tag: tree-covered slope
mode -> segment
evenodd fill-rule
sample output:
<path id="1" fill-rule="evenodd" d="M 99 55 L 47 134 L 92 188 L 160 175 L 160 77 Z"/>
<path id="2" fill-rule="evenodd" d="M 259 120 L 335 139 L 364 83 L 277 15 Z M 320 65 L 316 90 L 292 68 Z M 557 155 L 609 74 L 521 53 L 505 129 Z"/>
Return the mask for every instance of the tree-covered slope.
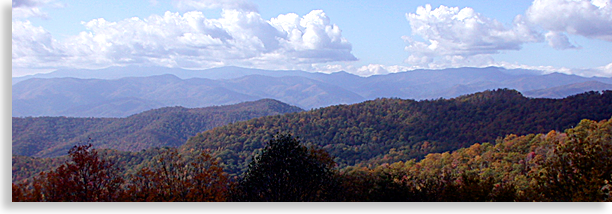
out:
<path id="1" fill-rule="evenodd" d="M 110 148 L 125 151 L 138 151 L 153 147 L 162 147 L 167 146 L 176 147 L 181 145 L 190 137 L 197 133 L 230 123 L 266 116 L 302 111 L 302 109 L 279 102 L 275 100 L 266 99 L 252 102 L 247 102 L 234 105 L 190 109 L 182 107 L 168 107 L 148 111 L 125 118 L 78 118 L 56 117 L 40 117 L 12 118 L 12 154 L 17 155 L 44 157 L 51 157 L 65 155 L 68 150 L 77 143 L 91 143 L 97 148 Z"/>
<path id="2" fill-rule="evenodd" d="M 527 98 L 513 90 L 502 89 L 489 91 L 448 99 L 418 101 L 397 99 L 378 99 L 357 104 L 333 106 L 310 111 L 255 119 L 236 123 L 200 133 L 190 139 L 180 148 L 184 151 L 209 149 L 223 161 L 222 166 L 229 172 L 239 173 L 245 170 L 248 162 L 254 153 L 274 134 L 281 132 L 288 132 L 300 138 L 307 145 L 317 145 L 330 152 L 340 166 L 353 165 L 378 160 L 393 150 L 400 151 L 403 159 L 422 158 L 428 153 L 450 151 L 477 143 L 494 142 L 497 138 L 510 134 L 546 133 L 552 130 L 562 130 L 570 128 L 583 119 L 599 120 L 608 119 L 612 114 L 612 92 L 608 91 L 601 93 L 591 92 L 560 99 L 535 99 Z"/>

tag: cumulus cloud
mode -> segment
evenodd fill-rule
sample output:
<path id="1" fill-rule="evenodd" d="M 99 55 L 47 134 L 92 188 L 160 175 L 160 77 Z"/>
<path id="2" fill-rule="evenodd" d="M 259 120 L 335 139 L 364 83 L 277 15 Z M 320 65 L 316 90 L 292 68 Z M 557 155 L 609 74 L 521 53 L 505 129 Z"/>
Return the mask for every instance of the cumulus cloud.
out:
<path id="1" fill-rule="evenodd" d="M 352 46 L 342 35 L 340 29 L 336 24 L 331 24 L 330 20 L 322 10 L 314 10 L 302 17 L 292 13 L 288 14 L 280 15 L 276 18 L 272 18 L 269 23 L 277 29 L 282 34 L 280 44 L 292 60 L 295 59 L 299 62 L 309 63 L 337 61 L 352 61 L 357 59 L 350 53 Z"/>
<path id="2" fill-rule="evenodd" d="M 42 28 L 33 26 L 30 21 L 14 21 L 12 24 L 12 63 L 14 67 L 31 67 L 32 65 L 49 64 L 56 64 L 63 54 L 61 46 L 56 40 L 52 38 L 51 34 Z"/>
<path id="3" fill-rule="evenodd" d="M 553 47 L 553 48 L 561 50 L 566 49 L 574 49 L 578 48 L 578 47 L 570 43 L 568 37 L 563 33 L 553 31 L 549 31 L 549 32 L 545 34 L 546 41 L 548 41 L 549 46 Z"/>
<path id="4" fill-rule="evenodd" d="M 506 50 L 519 50 L 522 44 L 529 42 L 538 42 L 543 40 L 542 35 L 526 24 L 522 16 L 517 16 L 511 26 L 507 26 L 494 19 L 488 18 L 468 7 L 464 8 L 441 6 L 433 10 L 430 4 L 423 7 L 418 7 L 415 13 L 406 14 L 406 18 L 410 23 L 413 35 L 419 36 L 426 41 L 417 41 L 411 37 L 406 36 L 402 37 L 408 45 L 404 49 L 412 54 L 405 62 L 418 66 L 429 67 L 441 66 L 446 67 L 456 65 L 460 66 L 486 64 L 492 60 L 489 55 L 499 53 Z"/>
<path id="5" fill-rule="evenodd" d="M 414 37 L 404 36 L 403 38 L 407 45 L 404 49 L 411 54 L 404 62 L 420 68 L 473 67 L 495 66 L 500 64 L 493 60 L 492 55 L 502 53 L 503 51 L 520 50 L 523 44 L 530 43 L 547 42 L 549 46 L 557 50 L 576 49 L 581 48 L 571 42 L 568 35 L 578 35 L 612 42 L 612 6 L 609 0 L 535 0 L 523 15 L 517 15 L 511 25 L 505 25 L 494 19 L 488 18 L 468 7 L 463 8 L 442 6 L 434 9 L 429 5 L 418 7 L 415 13 L 406 14 L 406 18 L 410 24 Z M 566 68 L 555 72 L 569 72 Z M 547 71 L 551 68 L 537 68 Z"/>
<path id="6" fill-rule="evenodd" d="M 535 0 L 527 10 L 525 15 L 528 21 L 546 30 L 553 32 L 565 32 L 569 34 L 585 36 L 585 37 L 599 39 L 607 41 L 612 41 L 612 5 L 609 0 Z"/>
<path id="7" fill-rule="evenodd" d="M 187 12 L 183 14 L 168 12 L 162 15 L 153 15 L 143 19 L 134 17 L 115 22 L 111 22 L 101 18 L 82 23 L 87 30 L 60 42 L 54 40 L 50 34 L 40 27 L 34 27 L 28 22 L 13 22 L 13 64 L 29 67 L 23 62 L 32 61 L 41 67 L 63 66 L 92 68 L 131 64 L 158 65 L 170 67 L 197 68 L 206 68 L 230 65 L 265 68 L 269 67 L 284 68 L 302 64 L 341 61 L 352 61 L 357 59 L 351 54 L 352 45 L 341 34 L 339 27 L 331 23 L 323 11 L 315 10 L 302 17 L 295 14 L 284 14 L 270 20 L 263 20 L 258 12 L 252 11 L 223 9 L 220 19 L 207 19 L 202 12 L 196 11 Z"/>

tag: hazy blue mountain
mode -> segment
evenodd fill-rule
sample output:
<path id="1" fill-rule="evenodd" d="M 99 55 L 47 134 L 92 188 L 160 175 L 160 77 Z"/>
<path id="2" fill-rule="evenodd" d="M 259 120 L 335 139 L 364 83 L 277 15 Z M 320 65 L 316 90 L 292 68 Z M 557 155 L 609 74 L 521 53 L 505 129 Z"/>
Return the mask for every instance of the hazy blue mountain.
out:
<path id="1" fill-rule="evenodd" d="M 538 98 L 561 98 L 565 97 L 569 94 L 576 94 L 581 93 L 585 91 L 597 91 L 612 90 L 612 84 L 608 84 L 597 81 L 589 81 L 587 82 L 575 83 L 561 86 L 543 89 L 528 91 L 522 93 L 526 96 Z"/>
<path id="2" fill-rule="evenodd" d="M 176 76 L 182 79 L 197 78 L 204 78 L 217 80 L 220 79 L 230 79 L 237 78 L 249 75 L 263 75 L 276 77 L 287 76 L 302 76 L 307 77 L 316 76 L 319 74 L 302 71 L 288 70 L 268 70 L 244 68 L 231 66 L 208 69 L 200 70 L 191 70 L 179 68 L 153 67 L 151 66 L 128 66 L 124 67 L 110 67 L 102 69 L 60 69 L 49 73 L 29 75 L 21 77 L 12 78 L 12 85 L 25 80 L 35 78 L 61 78 L 70 77 L 84 79 L 117 79 L 129 77 L 142 77 L 155 76 L 169 74 Z"/>
<path id="3" fill-rule="evenodd" d="M 182 106 L 191 108 L 218 105 L 224 105 L 267 98 L 275 99 L 306 109 L 316 108 L 339 104 L 351 104 L 382 97 L 393 97 L 420 100 L 427 99 L 450 98 L 482 91 L 503 88 L 508 88 L 523 92 L 528 96 L 551 98 L 560 98 L 592 90 L 608 89 L 600 84 L 612 84 L 612 78 L 596 77 L 592 78 L 556 73 L 540 75 L 535 71 L 521 69 L 511 70 L 496 67 L 478 68 L 454 68 L 438 70 L 418 70 L 382 75 L 362 77 L 344 72 L 328 74 L 299 71 L 274 71 L 233 67 L 224 67 L 197 71 L 174 68 L 140 67 L 114 67 L 98 70 L 60 70 L 47 74 L 35 75 L 13 84 L 13 116 L 66 116 L 89 117 L 123 117 L 147 110 L 167 106 Z M 594 81 L 601 83 L 577 85 L 569 90 L 562 90 L 564 86 Z M 546 92 L 547 88 L 556 92 Z"/>
<path id="4" fill-rule="evenodd" d="M 302 77 L 273 77 L 257 75 L 253 75 L 227 80 L 214 80 L 201 78 L 181 79 L 173 75 L 166 75 L 143 77 L 130 77 L 113 80 L 91 79 L 61 78 L 42 79 L 36 78 L 26 80 L 13 86 L 13 116 L 62 116 L 85 117 L 124 117 L 147 110 L 167 106 L 180 106 L 192 108 L 219 105 L 225 105 L 267 98 L 275 99 L 308 109 L 337 104 L 350 104 L 365 100 L 355 93 L 333 85 Z"/>

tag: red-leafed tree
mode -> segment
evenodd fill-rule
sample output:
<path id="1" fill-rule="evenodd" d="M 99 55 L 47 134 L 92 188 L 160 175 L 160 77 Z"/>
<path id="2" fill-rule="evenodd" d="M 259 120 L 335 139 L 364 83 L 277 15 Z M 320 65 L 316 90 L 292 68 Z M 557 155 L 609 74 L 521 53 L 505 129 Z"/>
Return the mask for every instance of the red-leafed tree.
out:
<path id="1" fill-rule="evenodd" d="M 118 174 L 118 170 L 111 161 L 100 158 L 97 152 L 93 149 L 91 145 L 78 145 L 69 150 L 70 161 L 62 165 L 53 171 L 40 173 L 38 177 L 34 178 L 30 187 L 20 186 L 13 186 L 14 191 L 12 191 L 22 198 L 13 198 L 14 200 L 21 201 L 39 201 L 62 202 L 84 202 L 107 201 L 116 201 L 121 194 L 121 186 L 123 179 Z M 15 188 L 21 189 L 16 191 Z"/>
<path id="2" fill-rule="evenodd" d="M 175 148 L 171 148 L 161 153 L 157 160 L 156 164 L 151 167 L 145 167 L 131 177 L 131 182 L 127 187 L 125 200 L 128 201 L 191 201 L 196 202 L 225 201 L 228 187 L 228 180 L 227 176 L 217 162 L 213 160 L 209 154 L 203 152 L 197 155 L 193 158 L 184 158 Z"/>

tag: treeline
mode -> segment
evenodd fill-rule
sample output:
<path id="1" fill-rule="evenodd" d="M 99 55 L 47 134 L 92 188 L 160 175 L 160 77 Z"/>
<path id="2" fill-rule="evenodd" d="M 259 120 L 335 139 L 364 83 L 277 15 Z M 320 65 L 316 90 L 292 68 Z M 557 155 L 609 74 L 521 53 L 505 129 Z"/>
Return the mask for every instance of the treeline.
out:
<path id="1" fill-rule="evenodd" d="M 62 156 L 76 144 L 85 142 L 90 143 L 97 148 L 109 148 L 124 151 L 137 151 L 157 147 L 177 147 L 181 145 L 190 137 L 198 133 L 231 123 L 261 117 L 303 111 L 302 109 L 272 99 L 265 99 L 257 101 L 248 102 L 232 105 L 201 108 L 168 107 L 148 111 L 125 118 L 79 118 L 57 117 L 40 117 L 12 118 L 12 155 L 43 157 L 53 157 Z"/>
<path id="2" fill-rule="evenodd" d="M 303 143 L 307 146 L 321 147 L 335 157 L 334 161 L 341 167 L 361 164 L 374 165 L 402 160 L 421 159 L 430 153 L 440 153 L 467 147 L 476 143 L 495 142 L 497 138 L 511 134 L 524 135 L 532 133 L 546 133 L 551 130 L 562 131 L 575 125 L 582 119 L 600 120 L 607 119 L 612 115 L 612 91 L 585 93 L 561 99 L 531 99 L 523 96 L 515 90 L 499 89 L 448 99 L 418 101 L 389 98 L 369 101 L 357 104 L 333 106 L 299 113 L 259 118 L 236 123 L 200 133 L 190 139 L 181 147 L 181 151 L 198 150 L 211 150 L 213 156 L 221 158 L 220 165 L 232 175 L 238 175 L 246 171 L 250 159 L 261 149 L 269 136 L 279 132 L 292 133 L 301 137 Z"/>
<path id="3" fill-rule="evenodd" d="M 111 159 L 100 156 L 90 145 L 77 146 L 70 150 L 70 160 L 54 170 L 42 173 L 32 179 L 12 185 L 13 201 L 612 201 L 610 193 L 612 174 L 612 119 L 599 121 L 583 120 L 575 127 L 562 132 L 551 131 L 546 134 L 510 135 L 496 141 L 495 145 L 487 143 L 477 144 L 452 152 L 430 154 L 420 161 L 415 159 L 368 167 L 359 165 L 340 168 L 326 150 L 302 144 L 300 139 L 287 134 L 276 134 L 250 161 L 246 171 L 235 179 L 229 178 L 219 165 L 219 159 L 214 159 L 205 151 L 192 150 L 189 158 L 174 149 L 166 149 L 155 159 L 155 163 L 123 176 L 119 165 Z"/>

